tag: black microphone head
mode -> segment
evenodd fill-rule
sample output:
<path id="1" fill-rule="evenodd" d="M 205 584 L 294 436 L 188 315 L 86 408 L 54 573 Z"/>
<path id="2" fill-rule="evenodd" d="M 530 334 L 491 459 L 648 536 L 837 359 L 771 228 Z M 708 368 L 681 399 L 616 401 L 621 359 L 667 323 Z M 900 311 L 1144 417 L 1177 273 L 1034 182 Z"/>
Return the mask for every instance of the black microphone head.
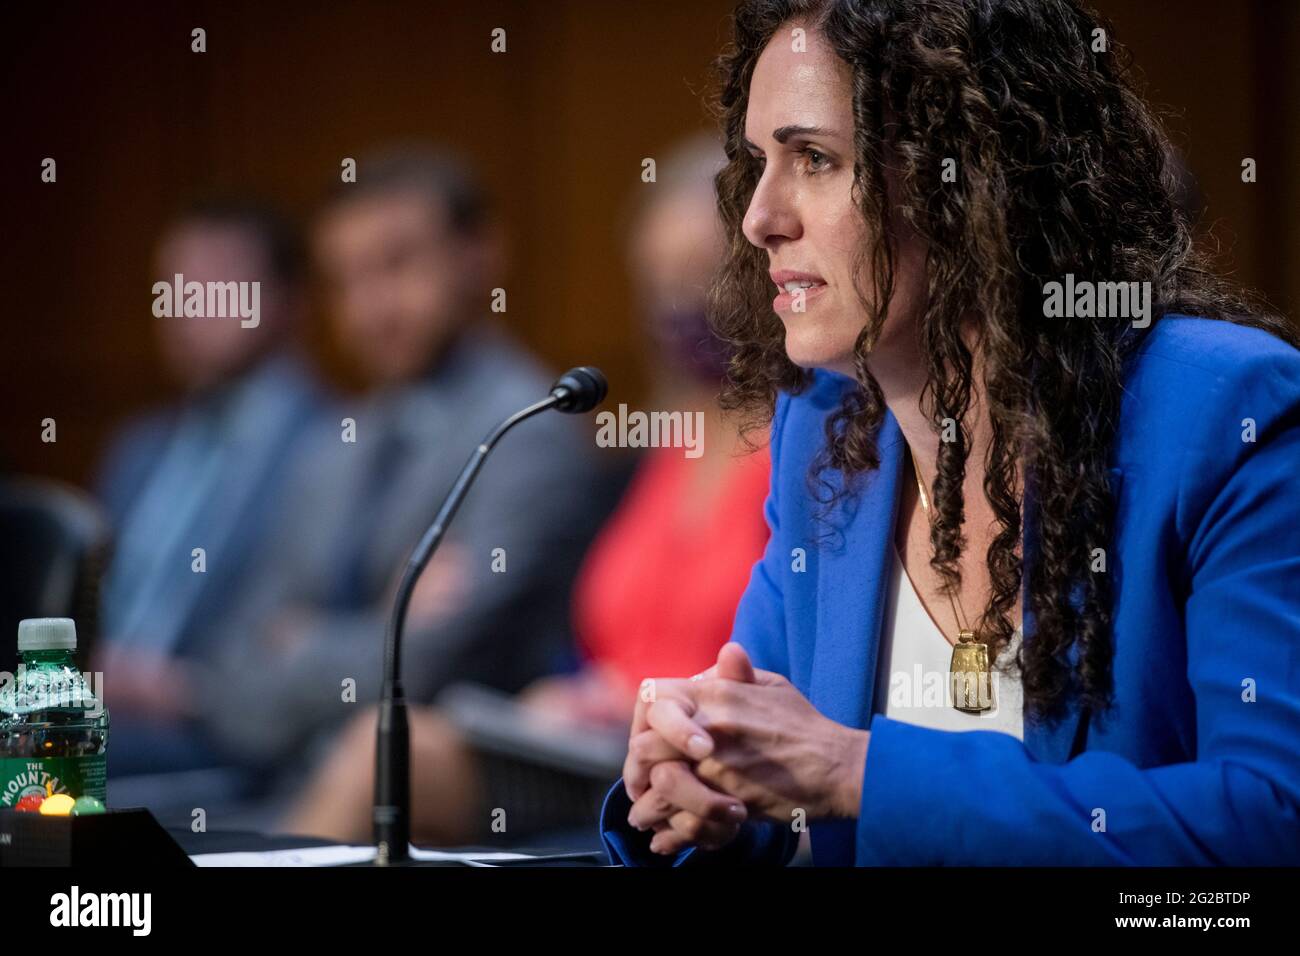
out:
<path id="1" fill-rule="evenodd" d="M 555 381 L 550 393 L 558 399 L 555 408 L 565 413 L 584 413 L 591 410 L 600 404 L 607 395 L 608 385 L 606 378 L 600 370 L 594 367 L 584 366 L 571 369 Z"/>

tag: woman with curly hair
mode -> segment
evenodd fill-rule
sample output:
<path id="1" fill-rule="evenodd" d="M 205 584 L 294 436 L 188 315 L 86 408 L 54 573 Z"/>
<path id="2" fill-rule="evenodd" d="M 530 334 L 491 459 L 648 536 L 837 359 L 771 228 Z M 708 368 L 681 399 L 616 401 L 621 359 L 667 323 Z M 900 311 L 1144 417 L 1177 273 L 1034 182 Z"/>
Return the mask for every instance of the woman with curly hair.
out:
<path id="1" fill-rule="evenodd" d="M 1295 330 L 1213 276 L 1179 207 L 1166 134 L 1133 88 L 1107 27 L 1071 0 L 746 0 L 736 12 L 734 42 L 722 59 L 721 110 L 729 162 L 715 182 L 730 249 L 714 295 L 713 323 L 733 350 L 725 400 L 771 430 L 770 541 L 737 611 L 732 639 L 712 669 L 689 680 L 650 679 L 641 687 L 623 779 L 608 796 L 601 827 L 611 857 L 627 864 L 789 861 L 807 824 L 816 864 L 1239 864 L 1300 861 L 1300 361 Z"/>

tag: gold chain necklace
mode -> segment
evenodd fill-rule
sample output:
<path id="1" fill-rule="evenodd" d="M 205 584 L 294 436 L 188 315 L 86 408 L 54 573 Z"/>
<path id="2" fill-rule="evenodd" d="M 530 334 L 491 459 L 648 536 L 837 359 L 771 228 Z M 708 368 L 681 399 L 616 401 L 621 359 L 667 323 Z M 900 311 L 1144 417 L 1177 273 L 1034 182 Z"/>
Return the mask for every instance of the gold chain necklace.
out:
<path id="1" fill-rule="evenodd" d="M 950 664 L 950 690 L 955 709 L 967 713 L 981 713 L 993 708 L 991 670 L 987 645 L 976 631 L 971 629 L 958 595 L 955 600 L 951 589 L 945 590 L 959 628 L 958 640 L 954 646 Z M 909 450 L 918 488 L 921 507 L 931 528 L 933 523 L 928 496 L 914 452 L 909 445 Z"/>

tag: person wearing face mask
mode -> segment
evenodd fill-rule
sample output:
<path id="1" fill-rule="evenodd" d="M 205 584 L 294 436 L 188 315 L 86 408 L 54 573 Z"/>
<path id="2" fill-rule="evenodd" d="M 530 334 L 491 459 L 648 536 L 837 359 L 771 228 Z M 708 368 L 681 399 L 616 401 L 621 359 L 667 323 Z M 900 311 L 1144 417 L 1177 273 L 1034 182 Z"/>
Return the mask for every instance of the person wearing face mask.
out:
<path id="1" fill-rule="evenodd" d="M 704 135 L 682 143 L 660 165 L 656 183 L 647 185 L 630 223 L 630 269 L 649 335 L 660 357 L 651 407 L 703 416 L 702 454 L 696 456 L 679 447 L 654 447 L 643 456 L 620 504 L 589 549 L 575 584 L 572 615 L 582 660 L 575 672 L 538 679 L 516 698 L 529 718 L 571 735 L 625 732 L 641 675 L 648 672 L 688 676 L 710 663 L 729 634 L 738 597 L 768 535 L 760 513 L 768 482 L 767 450 L 752 447 L 716 404 L 728 354 L 707 325 L 705 295 L 723 249 L 713 201 L 712 178 L 725 159 L 713 138 Z M 541 831 L 590 826 L 605 789 L 603 781 L 570 783 L 578 793 L 564 800 L 545 799 L 544 773 L 488 759 L 468 743 L 455 723 L 435 707 L 411 713 L 413 842 L 441 845 L 492 841 L 493 810 L 504 810 L 511 842 Z M 355 720 L 338 745 L 312 775 L 300 799 L 279 826 L 283 831 L 365 843 L 370 838 L 376 717 L 371 711 Z"/>
<path id="2" fill-rule="evenodd" d="M 611 860 L 628 865 L 785 864 L 806 829 L 815 865 L 1272 865 L 1300 863 L 1300 587 L 1300 498 L 1293 487 L 1300 454 L 1300 337 L 1293 326 L 1213 276 L 1180 209 L 1166 133 L 1131 87 L 1112 35 L 1104 52 L 1088 43 L 1105 29 L 1073 0 L 745 0 L 736 10 L 734 44 L 722 60 L 722 115 L 729 161 L 717 184 L 728 249 L 712 320 L 734 349 L 725 398 L 771 421 L 770 541 L 740 604 L 731 639 L 712 666 L 687 680 L 652 675 L 635 708 L 624 777 L 609 793 L 600 825 Z"/>

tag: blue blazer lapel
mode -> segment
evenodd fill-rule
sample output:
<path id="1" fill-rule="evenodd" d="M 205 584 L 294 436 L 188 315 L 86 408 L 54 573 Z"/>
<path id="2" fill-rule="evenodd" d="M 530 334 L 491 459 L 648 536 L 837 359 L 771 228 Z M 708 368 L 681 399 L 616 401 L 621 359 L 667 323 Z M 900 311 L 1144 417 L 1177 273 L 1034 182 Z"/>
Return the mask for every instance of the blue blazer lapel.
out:
<path id="1" fill-rule="evenodd" d="M 877 440 L 881 468 L 862 477 L 860 492 L 843 500 L 830 517 L 837 534 L 820 551 L 818 566 L 817 622 L 810 698 L 824 715 L 840 723 L 857 728 L 868 728 L 872 711 L 878 653 L 890 573 L 891 546 L 896 518 L 903 445 L 902 434 L 892 413 L 886 412 Z M 841 487 L 839 472 L 825 474 L 837 490 Z M 847 682 L 846 675 L 857 675 Z"/>

